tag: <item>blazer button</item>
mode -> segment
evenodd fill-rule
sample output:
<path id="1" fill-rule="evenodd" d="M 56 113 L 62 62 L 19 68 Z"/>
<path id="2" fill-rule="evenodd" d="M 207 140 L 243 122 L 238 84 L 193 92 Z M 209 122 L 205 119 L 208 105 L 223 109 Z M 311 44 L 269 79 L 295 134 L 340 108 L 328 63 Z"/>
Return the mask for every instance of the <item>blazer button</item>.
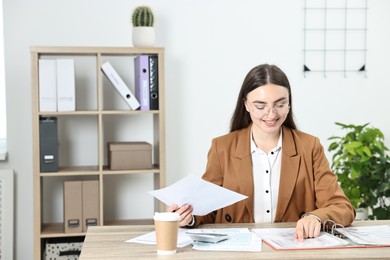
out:
<path id="1" fill-rule="evenodd" d="M 228 214 L 225 215 L 225 219 L 227 222 L 231 222 L 232 220 L 231 216 Z"/>

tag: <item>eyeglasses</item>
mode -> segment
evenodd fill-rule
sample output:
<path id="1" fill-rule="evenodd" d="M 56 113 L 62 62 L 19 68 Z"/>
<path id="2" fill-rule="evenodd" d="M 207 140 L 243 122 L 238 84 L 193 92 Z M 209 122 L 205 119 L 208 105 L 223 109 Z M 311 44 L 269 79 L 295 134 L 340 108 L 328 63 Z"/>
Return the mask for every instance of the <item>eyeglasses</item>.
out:
<path id="1" fill-rule="evenodd" d="M 251 106 L 252 110 L 256 115 L 261 116 L 269 115 L 270 111 L 272 110 L 273 113 L 278 115 L 286 113 L 290 108 L 288 100 L 284 100 L 274 104 L 272 107 L 268 107 L 265 105 L 261 103 L 250 103 L 248 100 L 248 104 Z"/>

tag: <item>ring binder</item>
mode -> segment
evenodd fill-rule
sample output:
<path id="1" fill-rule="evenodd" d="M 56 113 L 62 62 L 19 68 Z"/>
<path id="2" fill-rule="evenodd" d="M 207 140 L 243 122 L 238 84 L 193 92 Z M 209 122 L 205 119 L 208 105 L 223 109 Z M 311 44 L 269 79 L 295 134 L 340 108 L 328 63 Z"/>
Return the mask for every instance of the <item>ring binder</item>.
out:
<path id="1" fill-rule="evenodd" d="M 265 243 L 275 250 L 320 249 L 366 248 L 390 247 L 390 225 L 383 225 L 367 224 L 367 226 L 361 226 L 359 225 L 346 227 L 332 220 L 327 220 L 323 222 L 321 234 L 315 238 L 306 239 L 303 241 L 298 241 L 294 238 L 295 228 L 255 228 L 250 230 L 260 236 Z"/>
<path id="2" fill-rule="evenodd" d="M 135 110 L 139 108 L 140 107 L 140 103 L 139 102 L 135 96 L 113 67 L 110 62 L 107 61 L 101 65 L 101 68 L 103 72 L 110 81 L 127 104 L 129 105 L 130 109 Z"/>
<path id="3" fill-rule="evenodd" d="M 159 82 L 158 76 L 159 72 L 158 71 L 158 56 L 156 55 L 149 55 L 149 77 L 150 97 L 150 110 L 158 110 L 159 108 L 159 96 L 158 91 L 159 93 L 158 80 Z"/>
<path id="4" fill-rule="evenodd" d="M 148 55 L 139 55 L 134 59 L 135 81 L 135 95 L 140 104 L 140 110 L 150 110 L 150 100 L 149 77 L 149 59 Z"/>
<path id="5" fill-rule="evenodd" d="M 344 229 L 344 226 L 335 222 L 332 220 L 325 220 L 323 223 L 322 227 L 322 231 L 330 234 L 334 236 L 336 236 L 340 238 L 344 238 L 344 234 L 336 229 Z"/>

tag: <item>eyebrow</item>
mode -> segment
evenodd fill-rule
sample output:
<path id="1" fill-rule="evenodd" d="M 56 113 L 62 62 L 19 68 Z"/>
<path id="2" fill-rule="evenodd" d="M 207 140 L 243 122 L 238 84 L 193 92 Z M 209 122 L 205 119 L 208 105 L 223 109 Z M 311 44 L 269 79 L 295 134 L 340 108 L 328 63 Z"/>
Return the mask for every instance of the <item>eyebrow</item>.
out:
<path id="1" fill-rule="evenodd" d="M 287 100 L 287 99 L 286 97 L 282 97 L 278 99 L 271 103 L 273 103 L 273 104 L 277 103 L 281 101 Z M 262 104 L 267 104 L 267 102 L 258 100 L 256 100 L 251 103 Z"/>

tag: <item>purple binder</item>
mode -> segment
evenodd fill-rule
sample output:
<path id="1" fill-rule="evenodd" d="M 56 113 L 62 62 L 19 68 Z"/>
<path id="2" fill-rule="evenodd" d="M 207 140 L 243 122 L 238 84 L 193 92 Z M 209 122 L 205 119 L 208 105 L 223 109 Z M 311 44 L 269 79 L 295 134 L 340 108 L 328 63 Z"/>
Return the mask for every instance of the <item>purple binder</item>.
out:
<path id="1" fill-rule="evenodd" d="M 150 110 L 150 100 L 149 77 L 149 59 L 148 55 L 139 55 L 134 59 L 135 79 L 135 95 L 139 102 L 141 106 L 140 105 L 140 110 Z"/>

